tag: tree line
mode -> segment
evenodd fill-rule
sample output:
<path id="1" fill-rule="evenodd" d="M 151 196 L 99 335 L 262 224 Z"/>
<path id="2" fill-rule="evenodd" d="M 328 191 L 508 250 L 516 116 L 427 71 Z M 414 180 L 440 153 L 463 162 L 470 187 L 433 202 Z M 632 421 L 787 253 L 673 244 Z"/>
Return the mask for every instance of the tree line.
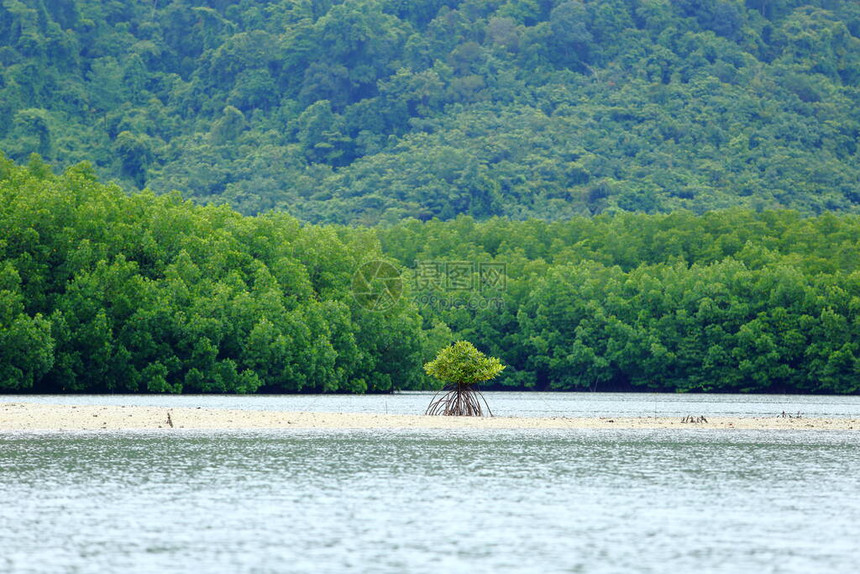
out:
<path id="1" fill-rule="evenodd" d="M 471 297 L 500 299 L 502 304 L 474 305 L 468 297 L 446 301 L 444 284 L 417 287 L 434 290 L 440 297 L 416 297 L 426 324 L 446 327 L 509 365 L 498 388 L 568 390 L 858 393 L 860 384 L 860 217 L 830 214 L 810 218 L 793 211 L 753 211 L 736 209 L 696 215 L 686 211 L 666 215 L 616 214 L 551 223 L 535 220 L 520 222 L 499 218 L 479 222 L 465 215 L 448 222 L 414 220 L 378 230 L 384 252 L 409 269 L 420 269 L 428 263 L 474 261 L 475 285 L 480 284 L 480 264 L 498 264 L 505 268 L 506 282 L 490 293 L 473 293 Z"/>
<path id="2" fill-rule="evenodd" d="M 117 185 L 99 183 L 90 164 L 79 164 L 57 175 L 36 155 L 24 166 L 0 157 L 0 389 L 4 392 L 379 392 L 432 387 L 421 366 L 454 339 L 467 339 L 508 366 L 495 388 L 551 390 L 641 390 L 670 391 L 858 393 L 860 363 L 860 216 L 829 214 L 812 217 L 793 211 L 724 210 L 702 214 L 610 214 L 554 222 L 461 216 L 449 221 L 408 219 L 396 225 L 371 228 L 307 224 L 280 212 L 246 217 L 225 206 L 199 206 L 175 194 L 127 193 Z M 400 282 L 385 305 L 369 307 L 365 293 L 388 287 L 392 276 L 356 278 L 367 262 L 392 264 Z M 450 291 L 494 304 L 468 305 Z M 428 269 L 456 275 L 444 278 L 423 273 Z"/>

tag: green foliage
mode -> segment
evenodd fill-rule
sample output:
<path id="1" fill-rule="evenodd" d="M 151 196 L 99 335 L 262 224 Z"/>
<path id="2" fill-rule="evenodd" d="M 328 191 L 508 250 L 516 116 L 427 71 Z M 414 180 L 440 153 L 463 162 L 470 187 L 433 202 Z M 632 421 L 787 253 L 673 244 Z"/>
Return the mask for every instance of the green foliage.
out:
<path id="1" fill-rule="evenodd" d="M 433 386 L 418 366 L 445 363 L 430 360 L 440 346 L 449 361 L 474 359 L 474 349 L 449 342 L 467 337 L 507 364 L 506 377 L 493 385 L 516 389 L 860 393 L 860 219 L 851 215 L 806 217 L 791 211 L 718 211 L 700 215 L 680 211 L 669 215 L 615 214 L 550 223 L 494 218 L 481 222 L 463 215 L 449 222 L 412 220 L 376 229 L 304 225 L 281 213 L 246 218 L 225 207 L 198 207 L 176 195 L 126 194 L 117 186 L 98 184 L 91 166 L 81 163 L 58 176 L 36 155 L 22 168 L 0 157 L 0 384 L 5 391 L 78 392 L 384 392 Z M 496 298 L 496 305 L 433 305 L 417 296 L 408 281 L 418 261 L 503 263 L 507 280 L 499 290 L 479 295 Z M 354 272 L 367 260 L 399 261 L 405 283 L 400 301 L 383 313 L 365 310 L 351 293 Z M 496 367 L 480 368 L 443 381 L 476 382 Z"/>
<path id="2" fill-rule="evenodd" d="M 464 216 L 452 222 L 407 222 L 378 231 L 385 253 L 413 269 L 418 261 L 466 261 L 505 264 L 507 279 L 500 306 L 421 306 L 427 328 L 445 325 L 458 337 L 467 337 L 507 364 L 507 376 L 498 384 L 504 388 L 556 390 L 638 390 L 673 391 L 857 393 L 860 370 L 860 220 L 855 216 L 801 217 L 797 212 L 756 212 L 737 210 L 695 215 L 683 212 L 667 215 L 606 215 L 554 223 L 495 219 L 480 223 Z"/>
<path id="3" fill-rule="evenodd" d="M 61 167 L 91 160 L 97 173 L 126 187 L 165 193 L 178 189 L 198 203 L 228 203 L 245 214 L 281 209 L 305 221 L 360 224 L 395 223 L 405 217 L 451 219 L 460 214 L 555 220 L 618 211 L 661 213 L 683 208 L 698 213 L 737 206 L 755 210 L 789 208 L 808 214 L 860 210 L 860 162 L 856 162 L 860 129 L 860 22 L 856 3 L 848 0 L 648 0 L 374 0 L 201 2 L 184 0 L 154 2 L 73 0 L 0 2 L 0 149 L 20 163 L 34 153 Z"/>
<path id="4" fill-rule="evenodd" d="M 350 290 L 352 273 L 364 258 L 382 258 L 376 238 L 360 230 L 305 227 L 284 214 L 246 218 L 225 207 L 198 207 L 173 195 L 158 197 L 149 192 L 129 196 L 116 186 L 98 184 L 89 165 L 74 166 L 58 177 L 37 157 L 26 167 L 17 167 L 0 156 L 0 331 L 0 390 L 54 392 L 207 392 L 233 393 L 314 391 L 383 392 L 422 384 L 420 370 L 423 335 L 417 310 L 404 301 L 383 313 L 371 313 L 356 304 Z"/>
<path id="5" fill-rule="evenodd" d="M 497 357 L 488 357 L 476 349 L 474 345 L 467 341 L 460 340 L 455 342 L 439 351 L 435 359 L 425 364 L 424 369 L 427 374 L 439 380 L 444 384 L 469 385 L 491 380 L 498 376 L 505 368 Z"/>

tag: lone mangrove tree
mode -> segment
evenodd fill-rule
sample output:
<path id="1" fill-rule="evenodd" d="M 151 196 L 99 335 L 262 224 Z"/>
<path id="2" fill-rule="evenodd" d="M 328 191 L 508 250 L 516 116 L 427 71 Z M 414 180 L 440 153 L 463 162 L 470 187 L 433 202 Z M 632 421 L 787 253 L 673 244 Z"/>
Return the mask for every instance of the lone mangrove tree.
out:
<path id="1" fill-rule="evenodd" d="M 486 401 L 477 388 L 477 384 L 495 378 L 505 368 L 497 357 L 488 357 L 481 352 L 470 342 L 460 340 L 442 349 L 434 360 L 425 364 L 424 368 L 427 374 L 443 381 L 445 393 L 439 398 L 434 397 L 425 414 L 432 415 L 461 416 L 483 416 L 482 402 L 486 406 L 488 415 L 493 416 Z"/>

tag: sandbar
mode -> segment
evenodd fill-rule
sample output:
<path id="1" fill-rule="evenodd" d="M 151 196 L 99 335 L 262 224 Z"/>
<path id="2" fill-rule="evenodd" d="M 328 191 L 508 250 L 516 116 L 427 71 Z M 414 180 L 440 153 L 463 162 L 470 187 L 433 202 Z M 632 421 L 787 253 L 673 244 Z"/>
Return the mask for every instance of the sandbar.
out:
<path id="1" fill-rule="evenodd" d="M 860 419 L 835 417 L 831 418 L 774 416 L 768 417 L 741 417 L 707 416 L 699 422 L 682 422 L 682 417 L 505 417 L 464 417 L 362 413 L 298 412 L 201 408 L 171 408 L 144 406 L 60 405 L 20 402 L 0 403 L 0 432 L 40 430 L 57 431 L 163 429 L 167 431 L 182 429 L 216 430 L 243 429 L 680 429 L 825 430 L 853 431 L 860 430 Z"/>

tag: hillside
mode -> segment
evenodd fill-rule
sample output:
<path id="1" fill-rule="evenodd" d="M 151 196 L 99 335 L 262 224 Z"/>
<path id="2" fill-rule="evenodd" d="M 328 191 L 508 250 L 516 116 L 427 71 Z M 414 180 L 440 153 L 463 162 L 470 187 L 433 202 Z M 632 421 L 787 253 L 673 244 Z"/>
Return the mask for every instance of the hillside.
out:
<path id="1" fill-rule="evenodd" d="M 278 208 L 306 221 L 368 224 L 458 216 L 558 219 L 604 212 L 791 208 L 805 214 L 860 211 L 860 3 L 849 0 L 395 0 L 95 1 L 3 0 L 0 4 L 0 152 L 21 163 L 33 152 L 61 168 L 86 160 L 94 163 L 96 173 L 129 189 L 147 187 L 160 194 L 176 189 L 197 202 L 227 202 L 245 214 Z"/>

